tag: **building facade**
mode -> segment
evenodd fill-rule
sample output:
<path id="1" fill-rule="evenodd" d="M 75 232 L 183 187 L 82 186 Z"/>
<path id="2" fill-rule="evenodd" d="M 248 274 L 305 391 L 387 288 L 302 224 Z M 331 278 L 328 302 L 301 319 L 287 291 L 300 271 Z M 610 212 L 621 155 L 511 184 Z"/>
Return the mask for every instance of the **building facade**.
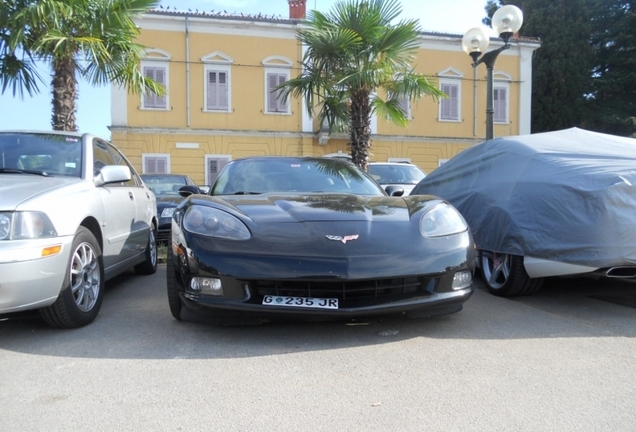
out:
<path id="1" fill-rule="evenodd" d="M 304 50 L 296 37 L 305 13 L 305 0 L 290 0 L 290 19 L 261 16 L 239 16 L 159 10 L 148 12 L 136 20 L 140 30 L 138 42 L 147 47 L 142 67 L 143 73 L 164 84 L 167 91 L 166 96 L 130 94 L 121 88 L 112 88 L 111 139 L 143 173 L 167 172 L 188 174 L 200 184 L 211 184 L 217 173 L 229 160 L 256 155 L 320 156 L 348 151 L 348 137 L 344 135 L 328 135 L 315 118 L 308 117 L 302 98 L 281 101 L 272 89 L 281 82 L 297 75 Z M 473 69 L 471 59 L 461 48 L 461 35 L 421 33 L 419 50 L 413 68 L 450 96 L 438 101 L 428 97 L 404 104 L 410 119 L 409 127 L 399 127 L 379 118 L 372 118 L 372 161 L 407 160 L 430 172 L 452 156 L 484 139 L 486 128 L 486 69 L 482 66 Z M 512 47 L 499 56 L 494 73 L 495 137 L 530 133 L 532 52 L 541 45 L 533 40 L 512 40 Z M 504 42 L 494 40 L 491 44 L 496 48 Z"/>

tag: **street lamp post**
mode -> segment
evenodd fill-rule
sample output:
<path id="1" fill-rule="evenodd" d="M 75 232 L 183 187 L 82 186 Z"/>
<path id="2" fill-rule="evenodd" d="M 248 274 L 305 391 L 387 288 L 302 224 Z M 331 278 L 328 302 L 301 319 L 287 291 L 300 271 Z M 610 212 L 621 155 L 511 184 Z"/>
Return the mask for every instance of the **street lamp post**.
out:
<path id="1" fill-rule="evenodd" d="M 493 68 L 498 55 L 503 51 L 510 48 L 509 41 L 512 35 L 520 29 L 523 21 L 523 15 L 521 10 L 515 6 L 511 5 L 505 5 L 496 11 L 492 18 L 492 26 L 499 36 L 504 41 L 504 45 L 497 49 L 481 55 L 489 46 L 489 38 L 485 30 L 480 27 L 473 28 L 467 31 L 463 37 L 462 42 L 462 47 L 465 52 L 470 55 L 473 60 L 473 67 L 476 68 L 479 64 L 484 63 L 487 69 L 487 96 L 486 119 L 486 140 L 493 139 L 494 119 L 493 94 Z"/>

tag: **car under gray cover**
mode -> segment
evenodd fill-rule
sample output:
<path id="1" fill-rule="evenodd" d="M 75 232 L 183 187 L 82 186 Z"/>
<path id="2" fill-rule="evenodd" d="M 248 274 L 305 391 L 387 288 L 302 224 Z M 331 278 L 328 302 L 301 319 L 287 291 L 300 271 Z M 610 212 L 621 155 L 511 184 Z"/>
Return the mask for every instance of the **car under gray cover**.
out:
<path id="1" fill-rule="evenodd" d="M 553 132 L 499 138 L 481 143 L 462 152 L 424 178 L 414 190 L 412 194 L 432 194 L 447 200 L 459 210 L 468 222 L 479 250 L 528 257 L 533 257 L 601 269 L 623 266 L 636 268 L 636 140 L 573 128 Z"/>

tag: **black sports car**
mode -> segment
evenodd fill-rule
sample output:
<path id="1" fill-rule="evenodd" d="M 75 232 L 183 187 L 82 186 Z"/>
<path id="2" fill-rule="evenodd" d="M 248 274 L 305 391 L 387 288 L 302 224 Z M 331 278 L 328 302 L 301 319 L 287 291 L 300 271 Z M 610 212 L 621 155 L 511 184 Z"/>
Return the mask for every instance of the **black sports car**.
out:
<path id="1" fill-rule="evenodd" d="M 219 175 L 208 195 L 191 195 L 174 211 L 167 265 L 167 287 L 170 309 L 175 319 L 181 319 L 182 307 L 197 312 L 208 311 L 221 322 L 252 317 L 262 322 L 275 317 L 348 318 L 400 312 L 413 317 L 440 315 L 460 311 L 473 292 L 474 252 L 472 237 L 464 218 L 450 204 L 434 196 L 390 197 L 366 173 L 346 161 L 329 158 L 256 157 L 236 160 L 228 164 Z"/>
<path id="2" fill-rule="evenodd" d="M 157 214 L 159 218 L 159 224 L 157 238 L 158 242 L 166 243 L 170 237 L 171 221 L 174 210 L 184 198 L 179 192 L 185 185 L 190 187 L 183 189 L 193 193 L 200 193 L 201 191 L 192 178 L 186 175 L 176 174 L 142 174 L 141 177 L 144 182 L 155 193 L 157 204 Z"/>

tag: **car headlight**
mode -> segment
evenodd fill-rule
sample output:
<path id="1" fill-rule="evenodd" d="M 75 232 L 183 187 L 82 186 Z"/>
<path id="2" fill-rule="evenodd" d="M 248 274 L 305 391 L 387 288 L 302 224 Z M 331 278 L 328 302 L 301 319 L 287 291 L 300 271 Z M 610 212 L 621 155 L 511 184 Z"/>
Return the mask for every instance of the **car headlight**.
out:
<path id="1" fill-rule="evenodd" d="M 56 237 L 57 233 L 47 215 L 41 212 L 17 212 L 13 213 L 0 213 L 0 240 L 34 239 Z"/>
<path id="2" fill-rule="evenodd" d="M 213 237 L 217 237 L 234 240 L 245 240 L 250 239 L 251 235 L 248 229 L 239 219 L 232 215 L 223 211 L 208 207 L 195 205 L 188 208 L 183 219 L 183 225 L 184 229 L 192 233 Z"/>
<path id="3" fill-rule="evenodd" d="M 177 207 L 167 207 L 162 210 L 160 217 L 165 218 L 171 218 L 173 215 L 176 208 Z"/>
<path id="4" fill-rule="evenodd" d="M 420 232 L 425 237 L 435 237 L 446 236 L 460 233 L 468 230 L 468 225 L 460 213 L 453 207 L 446 203 L 440 203 L 423 215 L 420 221 Z"/>

